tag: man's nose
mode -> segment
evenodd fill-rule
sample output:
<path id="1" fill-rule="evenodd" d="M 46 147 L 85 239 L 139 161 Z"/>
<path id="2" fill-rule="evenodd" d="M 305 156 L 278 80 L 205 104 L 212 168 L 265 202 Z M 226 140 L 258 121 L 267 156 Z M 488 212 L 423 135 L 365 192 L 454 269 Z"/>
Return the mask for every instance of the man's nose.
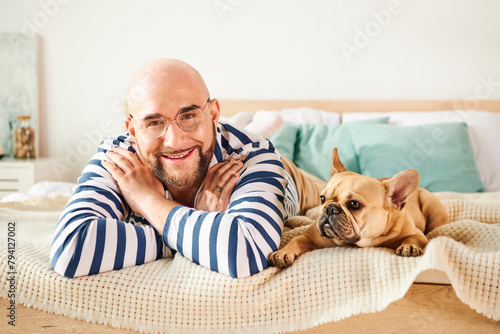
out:
<path id="1" fill-rule="evenodd" d="M 164 145 L 166 146 L 175 147 L 177 143 L 181 143 L 182 142 L 185 135 L 185 131 L 182 130 L 175 121 L 174 122 L 170 122 L 167 127 L 163 136 Z"/>

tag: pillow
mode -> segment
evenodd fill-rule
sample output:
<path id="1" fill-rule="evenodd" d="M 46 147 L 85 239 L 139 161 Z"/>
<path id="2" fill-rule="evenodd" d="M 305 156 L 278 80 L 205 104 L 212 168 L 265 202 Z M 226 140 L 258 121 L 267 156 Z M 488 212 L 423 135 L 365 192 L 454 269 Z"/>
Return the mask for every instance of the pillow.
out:
<path id="1" fill-rule="evenodd" d="M 360 170 L 357 156 L 353 145 L 349 128 L 351 123 L 335 124 L 296 124 L 286 123 L 283 127 L 271 137 L 271 141 L 278 151 L 295 163 L 298 167 L 323 180 L 328 181 L 330 177 L 331 161 L 332 154 L 334 146 L 338 148 L 339 157 L 347 170 L 359 173 Z M 389 117 L 363 121 L 363 123 L 388 123 Z"/>
<path id="2" fill-rule="evenodd" d="M 21 193 L 17 192 L 15 193 L 11 193 L 0 199 L 0 203 L 11 202 L 23 201 L 34 197 L 35 196 L 25 193 Z"/>
<path id="3" fill-rule="evenodd" d="M 283 109 L 278 111 L 283 117 L 286 122 L 301 124 L 340 124 L 340 114 L 336 112 L 330 112 L 323 110 L 303 107 L 301 108 L 295 108 Z"/>
<path id="4" fill-rule="evenodd" d="M 317 123 L 326 124 L 340 124 L 340 114 L 335 112 L 329 112 L 322 110 L 302 107 L 304 108 L 294 108 L 278 110 L 261 110 L 254 113 L 245 111 L 241 111 L 231 117 L 220 116 L 220 121 L 228 122 L 241 127 L 251 132 L 266 138 L 270 138 L 273 134 L 281 128 L 284 123 L 313 124 Z"/>
<path id="5" fill-rule="evenodd" d="M 281 128 L 284 122 L 282 116 L 277 112 L 270 112 L 260 111 L 254 114 L 254 113 L 242 111 L 231 117 L 227 117 L 221 116 L 218 121 L 229 123 L 238 126 L 258 135 L 263 137 L 268 138 L 275 132 Z"/>
<path id="6" fill-rule="evenodd" d="M 74 190 L 77 185 L 76 183 L 63 182 L 47 181 L 41 181 L 32 186 L 32 188 L 27 193 L 34 196 L 44 195 L 48 195 L 54 193 L 60 194 L 66 196 L 71 196 Z"/>
<path id="7" fill-rule="evenodd" d="M 258 111 L 253 117 L 251 122 L 245 126 L 245 129 L 249 131 L 257 134 L 265 138 L 269 138 L 277 131 L 283 126 L 284 122 L 282 115 L 280 113 L 273 111 L 265 112 L 267 111 Z"/>
<path id="8" fill-rule="evenodd" d="M 446 191 L 469 192 L 483 192 L 484 188 L 476 165 L 466 123 L 443 123 L 412 126 L 403 126 L 388 124 L 376 124 L 368 125 L 359 123 L 352 124 L 351 131 L 362 174 L 377 178 L 384 177 L 391 177 L 401 171 L 408 169 L 414 169 L 420 174 L 420 187 L 433 192 Z"/>
<path id="9" fill-rule="evenodd" d="M 294 160 L 295 148 L 295 144 L 300 127 L 299 124 L 285 122 L 281 129 L 274 133 L 269 139 L 276 149 L 278 149 L 279 153 L 283 155 L 293 162 Z"/>
<path id="10" fill-rule="evenodd" d="M 222 121 L 227 122 L 240 127 L 244 127 L 250 123 L 252 121 L 254 114 L 250 112 L 244 111 L 240 111 L 233 116 L 231 117 L 220 116 L 219 121 Z"/>
<path id="11" fill-rule="evenodd" d="M 499 147 L 500 139 L 500 113 L 498 113 L 496 120 L 493 120 L 489 117 L 485 117 L 485 123 L 469 123 L 469 131 L 477 165 L 486 191 L 500 191 L 500 151 Z"/>
<path id="12" fill-rule="evenodd" d="M 486 191 L 500 191 L 500 151 L 499 147 L 500 139 L 500 112 L 470 111 L 464 111 L 456 112 L 455 119 L 459 119 L 467 123 L 477 166 Z"/>
<path id="13" fill-rule="evenodd" d="M 458 121 L 454 115 L 455 111 L 449 111 L 443 110 L 441 111 L 407 111 L 385 112 L 362 112 L 344 113 L 342 116 L 343 121 L 358 121 L 371 118 L 390 117 L 389 124 L 408 125 L 433 124 L 437 123 L 458 122 Z"/>
<path id="14" fill-rule="evenodd" d="M 497 143 L 500 143 L 500 113 L 474 110 L 448 110 L 444 111 L 416 112 L 397 112 L 375 113 L 369 112 L 347 113 L 342 116 L 343 121 L 350 120 L 360 120 L 373 117 L 390 116 L 389 124 L 408 125 L 416 125 L 433 123 L 464 122 L 467 124 L 473 151 L 479 173 L 486 191 L 500 191 L 500 156 Z"/>

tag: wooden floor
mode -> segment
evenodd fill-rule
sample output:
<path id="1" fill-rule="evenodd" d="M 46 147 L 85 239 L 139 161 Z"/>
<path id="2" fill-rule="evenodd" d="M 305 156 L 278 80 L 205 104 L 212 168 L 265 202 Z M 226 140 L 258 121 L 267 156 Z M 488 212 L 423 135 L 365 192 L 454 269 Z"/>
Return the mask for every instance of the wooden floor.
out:
<path id="1" fill-rule="evenodd" d="M 404 298 L 391 304 L 384 310 L 376 313 L 356 315 L 338 322 L 325 324 L 305 331 L 295 332 L 295 334 L 357 333 L 423 333 L 427 334 L 436 333 L 467 333 L 496 334 L 500 333 L 500 323 L 486 318 L 458 300 L 451 286 L 447 285 L 413 284 Z M 104 333 L 138 333 L 133 331 L 116 329 L 108 326 L 94 324 L 48 313 L 17 305 L 16 314 L 16 326 L 12 327 L 8 323 L 7 311 L 8 301 L 0 297 L 0 333 Z"/>

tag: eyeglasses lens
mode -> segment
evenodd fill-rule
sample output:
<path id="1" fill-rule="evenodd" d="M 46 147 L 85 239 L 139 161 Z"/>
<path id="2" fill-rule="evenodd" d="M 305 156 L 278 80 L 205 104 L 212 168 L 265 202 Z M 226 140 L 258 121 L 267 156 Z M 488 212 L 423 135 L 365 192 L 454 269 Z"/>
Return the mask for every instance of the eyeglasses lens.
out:
<path id="1" fill-rule="evenodd" d="M 192 132 L 198 129 L 202 124 L 204 119 L 203 114 L 200 109 L 196 108 L 189 108 L 191 109 L 182 110 L 177 116 L 176 120 L 175 120 L 181 129 L 188 132 Z M 164 134 L 169 122 L 165 121 L 160 115 L 153 115 L 145 117 L 140 123 L 139 126 L 146 137 L 151 138 L 158 138 Z"/>
<path id="2" fill-rule="evenodd" d="M 180 112 L 177 117 L 176 120 L 178 124 L 184 131 L 191 132 L 197 130 L 202 124 L 204 119 L 201 110 L 197 108 L 186 110 Z"/>

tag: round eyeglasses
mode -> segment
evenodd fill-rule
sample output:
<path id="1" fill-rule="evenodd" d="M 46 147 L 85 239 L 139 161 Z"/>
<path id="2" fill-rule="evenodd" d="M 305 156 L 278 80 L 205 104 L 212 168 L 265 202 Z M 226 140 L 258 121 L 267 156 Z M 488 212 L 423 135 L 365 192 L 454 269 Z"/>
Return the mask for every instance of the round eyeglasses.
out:
<path id="1" fill-rule="evenodd" d="M 187 132 L 193 132 L 200 128 L 204 121 L 205 109 L 212 100 L 209 97 L 205 106 L 201 109 L 193 105 L 188 107 L 182 108 L 177 114 L 175 119 L 171 121 L 166 121 L 160 114 L 152 114 L 144 116 L 140 121 L 136 121 L 130 113 L 129 116 L 130 118 L 135 121 L 139 129 L 144 136 L 150 139 L 155 139 L 161 137 L 166 133 L 169 123 L 176 122 L 181 129 Z"/>

